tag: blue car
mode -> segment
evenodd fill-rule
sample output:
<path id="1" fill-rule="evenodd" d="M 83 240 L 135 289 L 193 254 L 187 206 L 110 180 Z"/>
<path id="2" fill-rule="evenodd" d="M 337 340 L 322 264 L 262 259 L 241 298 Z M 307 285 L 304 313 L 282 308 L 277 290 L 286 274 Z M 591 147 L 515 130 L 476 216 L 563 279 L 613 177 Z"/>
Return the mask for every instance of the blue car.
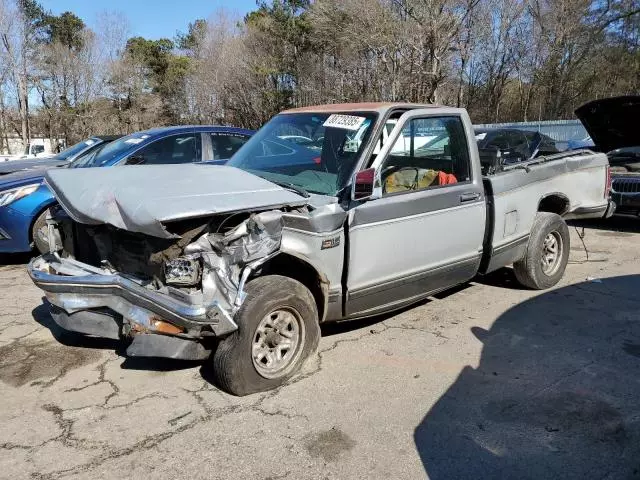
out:
<path id="1" fill-rule="evenodd" d="M 202 162 L 211 163 L 223 163 L 235 153 L 251 136 L 254 132 L 250 130 L 229 127 L 211 126 L 180 126 L 158 128 L 135 133 L 115 140 L 80 156 L 63 168 L 76 168 L 105 167 L 138 164 L 168 164 Z M 17 172 L 0 177 L 0 253 L 28 252 L 34 247 L 43 253 L 48 251 L 46 217 L 46 211 L 56 201 L 43 181 L 45 169 L 38 169 Z"/>
<path id="2" fill-rule="evenodd" d="M 106 143 L 110 142 L 122 136 L 120 135 L 108 135 L 106 136 L 95 136 L 82 141 L 49 158 L 43 158 L 15 160 L 0 162 L 0 175 L 5 175 L 19 171 L 35 169 L 43 169 L 67 165 L 76 159 L 95 150 Z"/>
<path id="3" fill-rule="evenodd" d="M 582 149 L 586 148 L 586 149 L 594 147 L 595 145 L 593 141 L 590 136 L 586 137 L 587 138 L 576 140 L 571 140 L 567 141 L 567 150 L 573 150 Z"/>

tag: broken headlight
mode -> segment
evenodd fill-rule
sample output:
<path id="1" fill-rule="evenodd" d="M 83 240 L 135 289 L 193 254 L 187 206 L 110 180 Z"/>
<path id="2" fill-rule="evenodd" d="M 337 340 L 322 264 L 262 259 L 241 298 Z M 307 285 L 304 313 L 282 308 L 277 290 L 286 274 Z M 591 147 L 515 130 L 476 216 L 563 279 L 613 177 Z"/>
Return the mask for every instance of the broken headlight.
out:
<path id="1" fill-rule="evenodd" d="M 197 258 L 185 257 L 179 257 L 165 263 L 164 266 L 165 280 L 167 285 L 186 286 L 193 286 L 199 282 L 201 275 L 201 269 L 199 261 Z"/>

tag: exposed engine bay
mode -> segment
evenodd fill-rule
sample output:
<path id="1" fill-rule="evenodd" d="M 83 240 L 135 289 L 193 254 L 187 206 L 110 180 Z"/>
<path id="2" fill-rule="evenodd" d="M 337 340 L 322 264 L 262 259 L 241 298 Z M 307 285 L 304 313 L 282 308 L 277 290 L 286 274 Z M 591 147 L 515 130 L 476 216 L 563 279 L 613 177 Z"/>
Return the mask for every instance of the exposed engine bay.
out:
<path id="1" fill-rule="evenodd" d="M 108 225 L 89 226 L 73 221 L 61 208 L 52 211 L 49 228 L 49 240 L 52 252 L 103 269 L 134 278 L 148 288 L 166 292 L 182 297 L 193 297 L 194 303 L 216 306 L 232 315 L 241 304 L 243 286 L 253 271 L 279 251 L 282 239 L 283 220 L 284 210 L 272 210 L 255 213 L 241 212 L 216 216 L 210 219 L 195 219 L 173 223 L 168 226 L 176 238 L 158 238 L 140 233 L 130 232 Z"/>

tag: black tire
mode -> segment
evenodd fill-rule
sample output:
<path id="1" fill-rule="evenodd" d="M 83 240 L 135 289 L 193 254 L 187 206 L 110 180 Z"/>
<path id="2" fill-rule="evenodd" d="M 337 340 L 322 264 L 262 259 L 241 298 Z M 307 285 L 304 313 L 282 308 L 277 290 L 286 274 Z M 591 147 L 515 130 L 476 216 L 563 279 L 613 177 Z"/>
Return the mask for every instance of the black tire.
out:
<path id="1" fill-rule="evenodd" d="M 539 212 L 534 221 L 524 257 L 520 260 L 514 263 L 514 273 L 519 283 L 525 287 L 538 290 L 550 288 L 558 283 L 564 274 L 568 260 L 570 248 L 570 239 L 568 227 L 563 219 L 557 214 L 545 212 Z M 542 261 L 545 250 L 545 241 L 550 235 L 554 236 L 558 246 L 557 263 L 554 263 L 554 267 L 547 272 L 543 267 Z"/>
<path id="2" fill-rule="evenodd" d="M 299 370 L 304 362 L 317 348 L 320 336 L 320 332 L 317 307 L 313 295 L 303 284 L 290 278 L 277 275 L 268 275 L 249 282 L 245 289 L 247 295 L 236 317 L 238 330 L 220 341 L 213 355 L 213 376 L 218 386 L 226 392 L 240 396 L 273 389 L 285 383 Z M 261 338 L 257 328 L 272 312 L 284 312 L 293 314 L 300 325 L 298 337 L 303 340 L 294 351 L 287 369 L 269 379 L 256 368 L 253 352 L 254 340 Z"/>
<path id="3" fill-rule="evenodd" d="M 33 244 L 35 248 L 40 254 L 44 254 L 49 252 L 49 245 L 47 240 L 42 238 L 39 233 L 42 229 L 46 230 L 47 226 L 46 222 L 47 210 L 46 210 L 40 214 L 35 221 L 32 226 L 31 232 L 31 236 L 33 240 Z"/>

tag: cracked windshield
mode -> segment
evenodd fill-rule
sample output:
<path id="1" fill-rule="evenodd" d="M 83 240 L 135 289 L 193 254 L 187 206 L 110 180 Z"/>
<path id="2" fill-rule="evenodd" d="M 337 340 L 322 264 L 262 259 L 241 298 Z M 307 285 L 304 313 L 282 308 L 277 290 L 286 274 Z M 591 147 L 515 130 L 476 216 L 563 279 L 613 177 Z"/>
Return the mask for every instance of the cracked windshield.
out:
<path id="1" fill-rule="evenodd" d="M 376 118 L 374 113 L 359 113 L 355 115 L 347 114 L 309 113 L 282 114 L 275 117 L 241 148 L 228 164 L 232 166 L 246 170 L 270 181 L 298 191 L 304 195 L 311 193 L 333 196 L 347 184 L 360 154 L 370 135 Z"/>

